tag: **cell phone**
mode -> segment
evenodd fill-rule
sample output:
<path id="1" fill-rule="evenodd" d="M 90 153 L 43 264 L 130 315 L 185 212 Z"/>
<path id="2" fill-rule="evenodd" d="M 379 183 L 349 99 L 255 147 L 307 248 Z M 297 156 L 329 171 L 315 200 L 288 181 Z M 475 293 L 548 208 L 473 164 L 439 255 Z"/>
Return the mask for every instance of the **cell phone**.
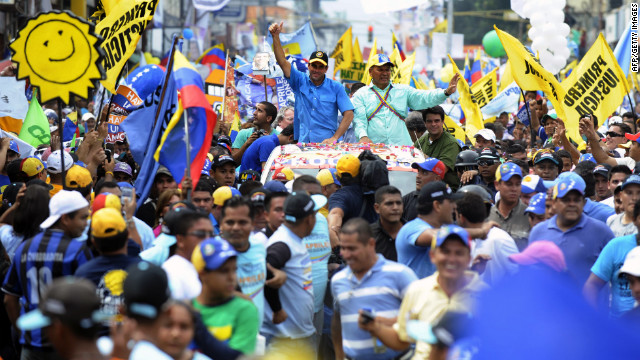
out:
<path id="1" fill-rule="evenodd" d="M 361 315 L 364 319 L 363 324 L 366 324 L 370 322 L 375 320 L 375 315 L 372 310 L 367 308 L 363 308 L 362 310 L 361 308 Z"/>
<path id="2" fill-rule="evenodd" d="M 106 156 L 107 162 L 111 162 L 112 156 L 112 151 L 109 149 L 105 149 L 104 151 Z"/>
<path id="3" fill-rule="evenodd" d="M 121 197 L 120 197 L 122 205 L 126 204 L 125 203 L 125 199 L 131 201 L 131 200 L 133 196 L 133 188 L 127 187 L 122 187 L 121 190 Z"/>

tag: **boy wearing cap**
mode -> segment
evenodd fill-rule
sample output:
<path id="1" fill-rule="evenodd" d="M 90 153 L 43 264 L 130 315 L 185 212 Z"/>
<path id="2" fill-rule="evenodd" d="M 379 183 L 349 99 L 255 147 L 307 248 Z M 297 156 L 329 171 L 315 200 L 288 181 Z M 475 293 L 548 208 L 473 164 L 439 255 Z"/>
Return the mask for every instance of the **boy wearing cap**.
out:
<path id="1" fill-rule="evenodd" d="M 5 293 L 5 307 L 10 320 L 14 325 L 19 315 L 36 309 L 39 303 L 39 296 L 54 278 L 73 274 L 77 268 L 93 257 L 85 243 L 71 240 L 81 235 L 86 227 L 89 214 L 89 204 L 80 193 L 73 191 L 60 190 L 50 201 L 49 205 L 50 215 L 41 225 L 44 231 L 21 243 L 17 248 L 9 270 L 3 284 L 2 289 Z M 20 342 L 28 353 L 32 353 L 36 356 L 40 356 L 51 351 L 51 345 L 48 338 L 39 329 L 21 333 Z"/>
<path id="2" fill-rule="evenodd" d="M 546 214 L 546 193 L 538 193 L 532 197 L 525 211 L 529 219 L 530 228 L 533 228 L 534 226 L 547 219 Z"/>
<path id="3" fill-rule="evenodd" d="M 621 187 L 620 198 L 622 203 L 623 213 L 612 215 L 607 219 L 606 223 L 610 228 L 615 236 L 618 237 L 638 233 L 638 230 L 634 223 L 634 209 L 635 205 L 640 199 L 640 176 L 635 174 L 630 176 L 620 185 Z"/>
<path id="4" fill-rule="evenodd" d="M 344 135 L 352 121 L 354 107 L 341 84 L 326 77 L 326 73 L 328 69 L 328 55 L 321 51 L 316 51 L 309 55 L 309 75 L 305 76 L 288 62 L 281 44 L 279 36 L 282 31 L 283 23 L 275 23 L 270 25 L 269 30 L 273 39 L 273 46 L 275 57 L 294 93 L 296 101 L 294 107 L 294 138 L 302 143 L 334 143 Z M 343 118 L 338 127 L 337 120 L 338 110 L 342 113 Z"/>
<path id="5" fill-rule="evenodd" d="M 226 201 L 232 197 L 238 196 L 242 196 L 239 190 L 232 187 L 225 186 L 221 186 L 216 189 L 213 193 L 213 207 L 209 217 L 214 228 L 215 233 L 218 234 L 220 233 L 219 221 L 221 221 L 221 215 L 222 207 Z"/>
<path id="6" fill-rule="evenodd" d="M 601 201 L 600 202 L 613 208 L 615 208 L 615 202 L 614 193 L 618 185 L 622 184 L 627 177 L 633 173 L 627 166 L 623 165 L 618 165 L 611 168 L 608 173 L 608 187 L 611 193 L 611 196 Z"/>
<path id="7" fill-rule="evenodd" d="M 265 287 L 265 296 L 269 304 L 265 309 L 265 316 L 262 331 L 267 337 L 273 337 L 270 347 L 274 350 L 278 348 L 299 345 L 311 346 L 312 337 L 316 330 L 313 323 L 314 309 L 314 295 L 312 279 L 312 262 L 308 251 L 302 239 L 311 234 L 316 222 L 316 212 L 323 206 L 326 199 L 320 195 L 310 196 L 304 192 L 294 192 L 287 198 L 284 205 L 285 221 L 269 239 L 267 251 L 267 263 L 276 269 L 283 270 L 287 276 L 285 283 L 278 289 Z"/>
<path id="8" fill-rule="evenodd" d="M 388 56 L 379 53 L 369 67 L 372 84 L 358 91 L 352 99 L 355 108 L 354 123 L 355 133 L 360 142 L 381 143 L 392 145 L 412 145 L 411 138 L 404 121 L 408 114 L 408 109 L 420 110 L 430 108 L 444 103 L 448 96 L 456 92 L 458 77 L 454 76 L 445 90 L 417 90 L 407 85 L 395 84 L 391 85 L 391 68 L 395 66 Z"/>
<path id="9" fill-rule="evenodd" d="M 141 261 L 139 257 L 127 255 L 127 243 L 129 236 L 126 223 L 120 212 L 112 208 L 105 207 L 95 211 L 92 215 L 91 227 L 92 243 L 101 256 L 90 260 L 76 270 L 74 276 L 90 280 L 97 288 L 97 293 L 100 298 L 101 307 L 104 312 L 113 316 L 117 315 L 123 300 L 120 290 L 126 275 L 126 269 L 131 265 Z"/>
<path id="10" fill-rule="evenodd" d="M 204 240 L 195 248 L 191 259 L 194 266 L 202 283 L 202 291 L 192 302 L 193 306 L 201 315 L 204 323 L 212 334 L 219 340 L 227 342 L 230 347 L 246 354 L 254 353 L 260 322 L 257 309 L 254 304 L 250 301 L 234 295 L 237 284 L 237 253 L 228 242 L 217 237 Z"/>
<path id="11" fill-rule="evenodd" d="M 476 140 L 475 149 L 482 149 L 488 147 L 495 147 L 496 135 L 491 129 L 485 128 L 486 129 L 481 129 L 473 136 Z"/>
<path id="12" fill-rule="evenodd" d="M 402 301 L 396 323 L 392 326 L 385 325 L 378 319 L 367 323 L 361 314 L 358 320 L 360 328 L 368 331 L 390 348 L 396 350 L 406 350 L 412 341 L 407 332 L 407 324 L 409 320 L 418 320 L 430 324 L 434 323 L 445 311 L 450 310 L 465 312 L 472 312 L 475 300 L 480 292 L 489 288 L 482 281 L 477 273 L 466 270 L 471 260 L 469 235 L 466 230 L 456 225 L 447 225 L 438 231 L 437 236 L 433 238 L 430 254 L 431 261 L 436 265 L 437 271 L 433 275 L 413 282 L 409 287 Z M 430 345 L 422 341 L 417 341 L 413 359 L 429 359 Z"/>
<path id="13" fill-rule="evenodd" d="M 49 155 L 47 159 L 47 170 L 50 180 L 50 184 L 54 187 L 50 191 L 50 195 L 53 196 L 59 191 L 63 189 L 62 176 L 62 172 L 61 153 L 64 153 L 64 169 L 65 171 L 69 170 L 74 163 L 72 156 L 66 151 L 56 150 Z"/>
<path id="14" fill-rule="evenodd" d="M 550 240 L 560 247 L 566 258 L 568 270 L 577 280 L 578 284 L 583 284 L 589 276 L 590 270 L 604 246 L 614 237 L 610 229 L 602 222 L 585 215 L 583 211 L 585 203 L 584 193 L 586 185 L 583 179 L 575 173 L 566 173 L 570 175 L 562 178 L 553 188 L 552 203 L 555 213 L 553 217 L 535 226 L 531 231 L 529 238 L 529 243 L 541 240 Z"/>
<path id="15" fill-rule="evenodd" d="M 562 164 L 554 154 L 549 152 L 541 151 L 536 154 L 533 161 L 534 165 L 534 173 L 539 176 L 544 180 L 549 181 L 555 180 L 562 169 Z"/>
<path id="16" fill-rule="evenodd" d="M 132 184 L 132 175 L 133 177 L 131 166 L 125 162 L 119 162 L 115 164 L 113 172 L 114 182 L 124 182 Z"/>
<path id="17" fill-rule="evenodd" d="M 593 307 L 597 308 L 600 291 L 610 282 L 611 295 L 611 299 L 609 311 L 610 316 L 615 317 L 619 317 L 634 307 L 634 297 L 627 277 L 621 276 L 623 264 L 626 264 L 625 258 L 632 250 L 638 246 L 638 240 L 637 227 L 640 226 L 640 202 L 633 205 L 632 225 L 637 229 L 635 233 L 614 238 L 606 245 L 591 268 L 591 272 L 583 288 L 583 293 L 586 299 Z"/>
<path id="18" fill-rule="evenodd" d="M 595 180 L 595 201 L 601 202 L 606 199 L 613 195 L 613 190 L 609 188 L 609 182 L 608 184 L 609 176 L 609 172 L 611 167 L 607 164 L 602 165 L 598 165 L 593 169 L 593 173 Z"/>
<path id="19" fill-rule="evenodd" d="M 501 163 L 499 154 L 495 148 L 485 148 L 480 152 L 480 156 L 477 158 L 476 162 L 478 166 L 478 170 L 469 170 L 462 174 L 460 181 L 463 184 L 475 184 L 484 186 L 491 192 L 492 198 L 498 192 L 495 185 L 496 173 L 497 168 Z M 475 179 L 475 183 L 471 180 Z"/>
<path id="20" fill-rule="evenodd" d="M 22 181 L 26 183 L 32 180 L 37 179 L 42 181 L 46 181 L 47 177 L 47 173 L 43 163 L 42 163 L 40 159 L 33 157 L 29 157 L 24 159 L 23 159 L 20 165 L 20 170 L 23 177 Z"/>
<path id="21" fill-rule="evenodd" d="M 506 162 L 498 167 L 496 174 L 496 188 L 501 196 L 496 204 L 491 208 L 488 219 L 497 222 L 501 228 L 509 234 L 516 242 L 521 249 L 526 248 L 528 234 L 530 229 L 528 217 L 524 212 L 527 207 L 520 199 L 521 190 L 522 172 L 519 166 L 512 162 Z"/>
<path id="22" fill-rule="evenodd" d="M 234 185 L 236 178 L 236 171 L 237 164 L 231 156 L 225 155 L 219 155 L 214 158 L 211 169 L 212 176 L 216 182 L 218 186 L 228 186 L 232 187 Z"/>
<path id="23" fill-rule="evenodd" d="M 537 175 L 527 175 L 522 179 L 521 188 L 521 194 L 520 198 L 524 204 L 528 205 L 532 197 L 539 193 L 546 193 L 547 189 L 544 185 L 543 180 Z"/>
<path id="24" fill-rule="evenodd" d="M 87 169 L 81 166 L 77 165 L 73 165 L 67 172 L 65 176 L 64 190 L 74 190 L 80 192 L 84 196 L 89 202 L 91 198 L 91 193 L 93 181 L 91 174 Z"/>
<path id="25" fill-rule="evenodd" d="M 293 142 L 293 125 L 290 125 L 279 134 L 263 136 L 252 143 L 242 157 L 242 161 L 240 167 L 240 171 L 251 170 L 262 172 L 267 161 L 272 152 L 277 146 L 289 144 Z"/>
<path id="26" fill-rule="evenodd" d="M 324 169 L 320 170 L 316 176 L 316 178 L 320 183 L 322 190 L 322 194 L 328 199 L 342 186 L 337 176 L 337 171 L 334 167 L 330 169 Z M 328 204 L 319 210 L 319 213 L 327 218 L 329 214 Z"/>
<path id="27" fill-rule="evenodd" d="M 427 158 L 423 163 L 413 163 L 411 167 L 417 170 L 416 179 L 416 189 L 403 197 L 403 219 L 406 221 L 410 221 L 416 218 L 417 214 L 417 200 L 422 186 L 434 181 L 444 181 L 447 169 L 443 162 L 435 158 Z"/>
<path id="28" fill-rule="evenodd" d="M 17 321 L 18 328 L 24 332 L 33 331 L 45 332 L 51 340 L 54 350 L 45 358 L 80 359 L 104 359 L 97 346 L 96 342 L 100 328 L 101 320 L 104 316 L 100 311 L 100 300 L 96 294 L 96 287 L 88 281 L 83 279 L 75 279 L 71 277 L 63 277 L 55 280 L 42 296 L 39 308 L 23 315 Z M 32 352 L 28 350 L 23 350 L 22 358 L 30 358 Z"/>
<path id="29" fill-rule="evenodd" d="M 163 191 L 171 189 L 177 189 L 178 185 L 173 178 L 169 170 L 164 166 L 160 165 L 155 175 L 152 189 L 150 195 L 138 209 L 136 213 L 136 216 L 152 228 L 154 225 L 156 214 L 155 216 L 157 198 Z"/>

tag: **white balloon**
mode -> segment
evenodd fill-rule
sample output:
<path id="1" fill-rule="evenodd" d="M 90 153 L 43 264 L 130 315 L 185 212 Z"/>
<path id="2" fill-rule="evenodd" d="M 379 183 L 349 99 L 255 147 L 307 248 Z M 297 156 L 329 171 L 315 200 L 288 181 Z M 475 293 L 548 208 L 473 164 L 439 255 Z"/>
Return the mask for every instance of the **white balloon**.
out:
<path id="1" fill-rule="evenodd" d="M 555 67 L 558 68 L 562 69 L 567 64 L 566 59 L 557 55 L 553 57 L 553 61 L 552 61 Z"/>
<path id="2" fill-rule="evenodd" d="M 528 31 L 528 37 L 533 40 L 535 38 L 540 35 L 541 35 L 538 30 L 540 30 L 539 29 L 535 27 L 531 27 Z"/>
<path id="3" fill-rule="evenodd" d="M 530 21 L 532 27 L 540 27 L 542 26 L 547 22 L 545 13 L 541 12 L 536 12 L 531 16 Z"/>
<path id="4" fill-rule="evenodd" d="M 571 51 L 567 46 L 556 51 L 556 55 L 561 57 L 566 60 L 567 59 L 569 58 L 571 54 Z"/>
<path id="5" fill-rule="evenodd" d="M 558 33 L 564 37 L 567 37 L 570 33 L 570 29 L 569 25 L 563 22 L 564 23 L 559 24 L 558 27 Z"/>
<path id="6" fill-rule="evenodd" d="M 559 36 L 555 36 L 550 39 L 549 45 L 549 49 L 554 51 L 555 52 L 567 47 L 567 42 L 566 38 Z"/>
<path id="7" fill-rule="evenodd" d="M 531 47 L 534 52 L 541 52 L 542 50 L 546 50 L 548 45 L 545 38 L 543 37 L 536 37 L 533 41 Z"/>
<path id="8" fill-rule="evenodd" d="M 558 9 L 553 9 L 555 10 L 552 10 L 547 13 L 547 17 L 548 21 L 554 24 L 558 24 L 563 23 L 564 19 L 564 13 L 562 10 Z"/>
<path id="9" fill-rule="evenodd" d="M 556 36 L 557 32 L 556 24 L 552 23 L 546 23 L 542 28 L 542 34 L 547 38 L 551 39 Z"/>
<path id="10" fill-rule="evenodd" d="M 540 51 L 539 56 L 540 61 L 543 66 L 544 67 L 548 69 L 553 65 L 553 54 L 552 54 L 547 50 L 544 50 Z"/>
<path id="11" fill-rule="evenodd" d="M 526 2 L 522 9 L 523 9 L 523 13 L 527 18 L 534 14 L 536 12 L 537 8 L 535 1 L 530 0 Z"/>

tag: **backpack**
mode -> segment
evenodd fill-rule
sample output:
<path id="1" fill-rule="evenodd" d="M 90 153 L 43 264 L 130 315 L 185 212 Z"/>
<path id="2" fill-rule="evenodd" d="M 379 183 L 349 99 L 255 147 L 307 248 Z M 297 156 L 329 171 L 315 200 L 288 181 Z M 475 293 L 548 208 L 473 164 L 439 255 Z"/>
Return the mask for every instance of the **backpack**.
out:
<path id="1" fill-rule="evenodd" d="M 365 150 L 357 157 L 361 161 L 360 172 L 360 184 L 365 195 L 375 193 L 376 190 L 383 186 L 390 185 L 389 176 L 387 167 L 387 163 L 378 156 L 374 154 L 369 150 Z"/>

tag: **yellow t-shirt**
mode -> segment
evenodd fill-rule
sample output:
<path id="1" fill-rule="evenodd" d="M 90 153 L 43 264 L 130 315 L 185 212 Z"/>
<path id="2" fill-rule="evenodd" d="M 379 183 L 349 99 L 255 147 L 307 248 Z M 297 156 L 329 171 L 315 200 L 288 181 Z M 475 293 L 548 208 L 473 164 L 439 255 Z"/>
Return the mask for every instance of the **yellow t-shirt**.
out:
<path id="1" fill-rule="evenodd" d="M 318 212 L 326 218 L 328 218 L 329 211 L 328 210 L 326 207 L 323 207 L 319 209 Z"/>
<path id="2" fill-rule="evenodd" d="M 467 270 L 465 274 L 469 281 L 466 286 L 455 293 L 450 297 L 445 293 L 437 282 L 438 272 L 430 276 L 414 282 L 410 285 L 402 302 L 396 322 L 393 327 L 402 341 L 409 342 L 415 342 L 415 340 L 409 337 L 406 331 L 406 324 L 407 320 L 419 320 L 427 323 L 432 324 L 448 311 L 467 312 L 472 312 L 475 301 L 480 291 L 487 289 L 488 287 L 480 278 L 478 274 Z M 430 349 L 430 345 L 423 342 L 417 342 L 414 355 L 412 360 L 423 360 L 429 357 Z"/>
<path id="3" fill-rule="evenodd" d="M 49 184 L 54 187 L 50 191 L 50 197 L 52 197 L 60 191 L 63 190 L 63 186 L 60 184 Z"/>

